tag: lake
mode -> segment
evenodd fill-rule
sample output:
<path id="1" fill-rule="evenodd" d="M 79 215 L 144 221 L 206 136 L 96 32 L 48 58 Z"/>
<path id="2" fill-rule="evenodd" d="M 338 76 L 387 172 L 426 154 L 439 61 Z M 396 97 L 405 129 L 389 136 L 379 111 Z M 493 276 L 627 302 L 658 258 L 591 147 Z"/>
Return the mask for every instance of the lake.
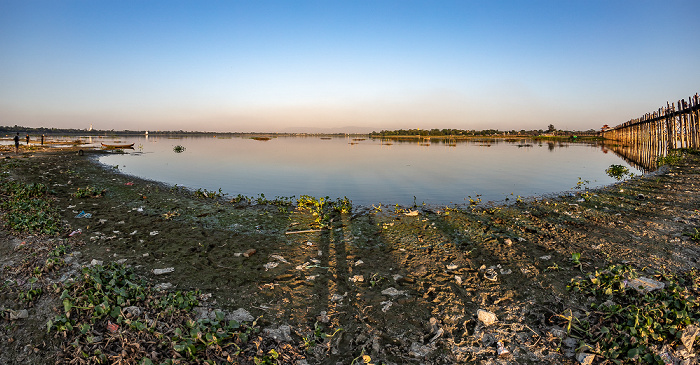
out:
<path id="1" fill-rule="evenodd" d="M 135 143 L 134 149 L 122 154 L 115 153 L 100 157 L 100 162 L 127 174 L 195 189 L 220 190 L 232 196 L 241 195 L 255 197 L 262 193 L 268 198 L 308 195 L 316 197 L 348 198 L 356 205 L 408 205 L 425 203 L 432 206 L 462 204 L 468 204 L 469 200 L 496 201 L 571 191 L 580 179 L 589 181 L 587 187 L 598 187 L 616 182 L 604 172 L 612 164 L 625 165 L 635 174 L 642 173 L 611 152 L 596 144 L 560 142 L 536 142 L 525 140 L 477 140 L 446 143 L 442 141 L 403 142 L 374 139 L 301 137 L 279 137 L 264 141 L 238 137 L 215 138 L 207 137 L 170 138 L 164 137 L 118 137 L 121 142 Z M 111 143 L 114 138 L 92 138 L 94 144 Z M 182 153 L 173 151 L 176 146 L 185 147 Z"/>

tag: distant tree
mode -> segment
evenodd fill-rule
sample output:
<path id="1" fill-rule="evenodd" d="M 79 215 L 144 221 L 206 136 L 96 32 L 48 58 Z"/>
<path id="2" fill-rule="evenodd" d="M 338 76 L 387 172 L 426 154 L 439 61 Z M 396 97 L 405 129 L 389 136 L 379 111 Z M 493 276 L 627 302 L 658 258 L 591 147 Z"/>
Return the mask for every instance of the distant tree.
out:
<path id="1" fill-rule="evenodd" d="M 553 124 L 550 124 L 548 127 L 548 128 L 547 132 L 552 133 L 550 132 L 555 132 L 556 130 L 556 129 Z"/>

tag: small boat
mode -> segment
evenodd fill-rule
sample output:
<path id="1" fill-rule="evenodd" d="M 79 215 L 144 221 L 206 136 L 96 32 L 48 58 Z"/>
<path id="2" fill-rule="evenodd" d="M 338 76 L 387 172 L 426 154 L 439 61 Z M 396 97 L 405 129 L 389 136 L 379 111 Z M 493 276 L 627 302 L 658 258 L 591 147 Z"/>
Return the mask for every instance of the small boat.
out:
<path id="1" fill-rule="evenodd" d="M 108 149 L 129 149 L 129 148 L 133 149 L 134 143 L 128 144 L 109 144 L 101 143 L 102 147 Z"/>

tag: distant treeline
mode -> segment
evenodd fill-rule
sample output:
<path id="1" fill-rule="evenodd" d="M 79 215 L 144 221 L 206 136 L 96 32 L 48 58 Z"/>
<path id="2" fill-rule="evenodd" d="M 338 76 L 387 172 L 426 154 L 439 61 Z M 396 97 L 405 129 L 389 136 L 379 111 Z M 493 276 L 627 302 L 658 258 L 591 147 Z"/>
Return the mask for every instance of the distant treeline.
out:
<path id="1" fill-rule="evenodd" d="M 374 131 L 370 133 L 370 137 L 414 136 L 447 137 L 490 136 L 503 136 L 507 135 L 514 136 L 539 136 L 544 134 L 560 136 L 585 135 L 594 135 L 598 132 L 593 129 L 585 131 L 569 131 L 553 130 L 526 130 L 515 131 L 517 130 L 503 131 L 494 129 L 480 130 L 441 129 L 411 129 L 383 130 L 379 132 Z"/>
<path id="2" fill-rule="evenodd" d="M 315 136 L 319 135 L 328 136 L 339 136 L 356 135 L 367 136 L 366 132 L 362 134 L 352 133 L 289 133 L 259 132 L 218 132 L 196 131 L 172 130 L 168 131 L 138 130 L 106 130 L 92 129 L 50 128 L 42 127 L 36 128 L 14 125 L 16 126 L 0 126 L 0 135 L 18 134 L 23 135 L 27 134 L 34 135 L 68 135 L 87 136 L 136 135 L 145 135 L 147 132 L 149 136 Z"/>
<path id="3" fill-rule="evenodd" d="M 16 134 L 14 133 L 26 134 L 67 135 L 84 135 L 89 136 L 112 135 L 116 134 L 123 135 L 144 135 L 148 131 L 117 130 L 80 129 L 62 128 L 50 128 L 42 127 L 36 128 L 14 125 L 16 126 L 0 126 L 0 134 Z M 221 133 L 207 132 L 185 131 L 180 130 L 178 131 L 149 131 L 148 130 L 149 135 L 170 135 L 177 134 L 200 135 L 208 135 L 223 134 Z"/>
<path id="4" fill-rule="evenodd" d="M 170 136 L 177 135 L 200 136 L 228 135 L 233 136 L 253 136 L 258 135 L 281 136 L 304 136 L 325 135 L 332 136 L 355 135 L 368 135 L 359 133 L 348 134 L 344 133 L 291 133 L 239 132 L 210 132 L 177 130 L 177 131 L 113 130 L 57 128 L 48 128 L 44 127 L 34 128 L 15 125 L 16 126 L 0 126 L 0 134 L 16 134 L 14 133 L 37 135 L 71 135 L 94 136 L 117 135 L 144 135 L 148 132 L 149 136 Z M 490 136 L 539 136 L 545 134 L 551 136 L 594 135 L 598 132 L 592 129 L 587 131 L 567 131 L 555 130 L 551 124 L 549 130 L 519 130 L 502 131 L 497 129 L 475 130 L 447 129 L 405 129 L 376 131 L 369 133 L 369 137 L 414 136 L 447 137 Z"/>

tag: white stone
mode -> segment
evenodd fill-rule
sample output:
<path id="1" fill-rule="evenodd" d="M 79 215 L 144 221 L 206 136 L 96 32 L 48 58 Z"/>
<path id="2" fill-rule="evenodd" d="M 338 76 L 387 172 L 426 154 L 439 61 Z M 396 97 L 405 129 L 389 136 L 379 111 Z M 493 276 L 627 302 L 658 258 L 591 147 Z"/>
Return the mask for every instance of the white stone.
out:
<path id="1" fill-rule="evenodd" d="M 361 275 L 356 275 L 352 277 L 349 280 L 353 282 L 364 282 L 364 277 Z"/>
<path id="2" fill-rule="evenodd" d="M 234 320 L 238 322 L 251 322 L 255 319 L 249 312 L 242 308 L 239 308 L 232 313 L 226 316 L 225 319 L 231 321 L 229 320 Z"/>
<path id="3" fill-rule="evenodd" d="M 279 262 L 269 262 L 265 264 L 264 267 L 266 271 L 273 268 L 277 267 L 279 264 Z"/>
<path id="4" fill-rule="evenodd" d="M 26 309 L 24 309 L 16 311 L 10 309 L 9 314 L 10 320 L 25 319 L 29 317 L 28 312 Z"/>
<path id="5" fill-rule="evenodd" d="M 498 320 L 495 314 L 491 312 L 480 309 L 478 309 L 477 312 L 477 318 L 483 323 L 487 326 L 492 324 L 498 321 Z"/>
<path id="6" fill-rule="evenodd" d="M 387 295 L 393 297 L 406 294 L 405 293 L 405 291 L 400 291 L 392 287 L 386 289 L 381 292 L 383 295 Z"/>
<path id="7" fill-rule="evenodd" d="M 580 353 L 576 356 L 577 362 L 578 360 L 580 364 L 585 365 L 592 365 L 595 358 L 595 354 L 581 353 Z"/>
<path id="8" fill-rule="evenodd" d="M 665 284 L 656 280 L 644 277 L 640 277 L 638 278 L 629 280 L 627 285 L 635 289 L 641 293 L 650 292 L 656 290 L 665 288 Z"/>
<path id="9" fill-rule="evenodd" d="M 168 267 L 170 268 L 158 269 L 153 269 L 153 274 L 156 275 L 160 275 L 170 273 L 175 271 L 174 267 Z"/>

